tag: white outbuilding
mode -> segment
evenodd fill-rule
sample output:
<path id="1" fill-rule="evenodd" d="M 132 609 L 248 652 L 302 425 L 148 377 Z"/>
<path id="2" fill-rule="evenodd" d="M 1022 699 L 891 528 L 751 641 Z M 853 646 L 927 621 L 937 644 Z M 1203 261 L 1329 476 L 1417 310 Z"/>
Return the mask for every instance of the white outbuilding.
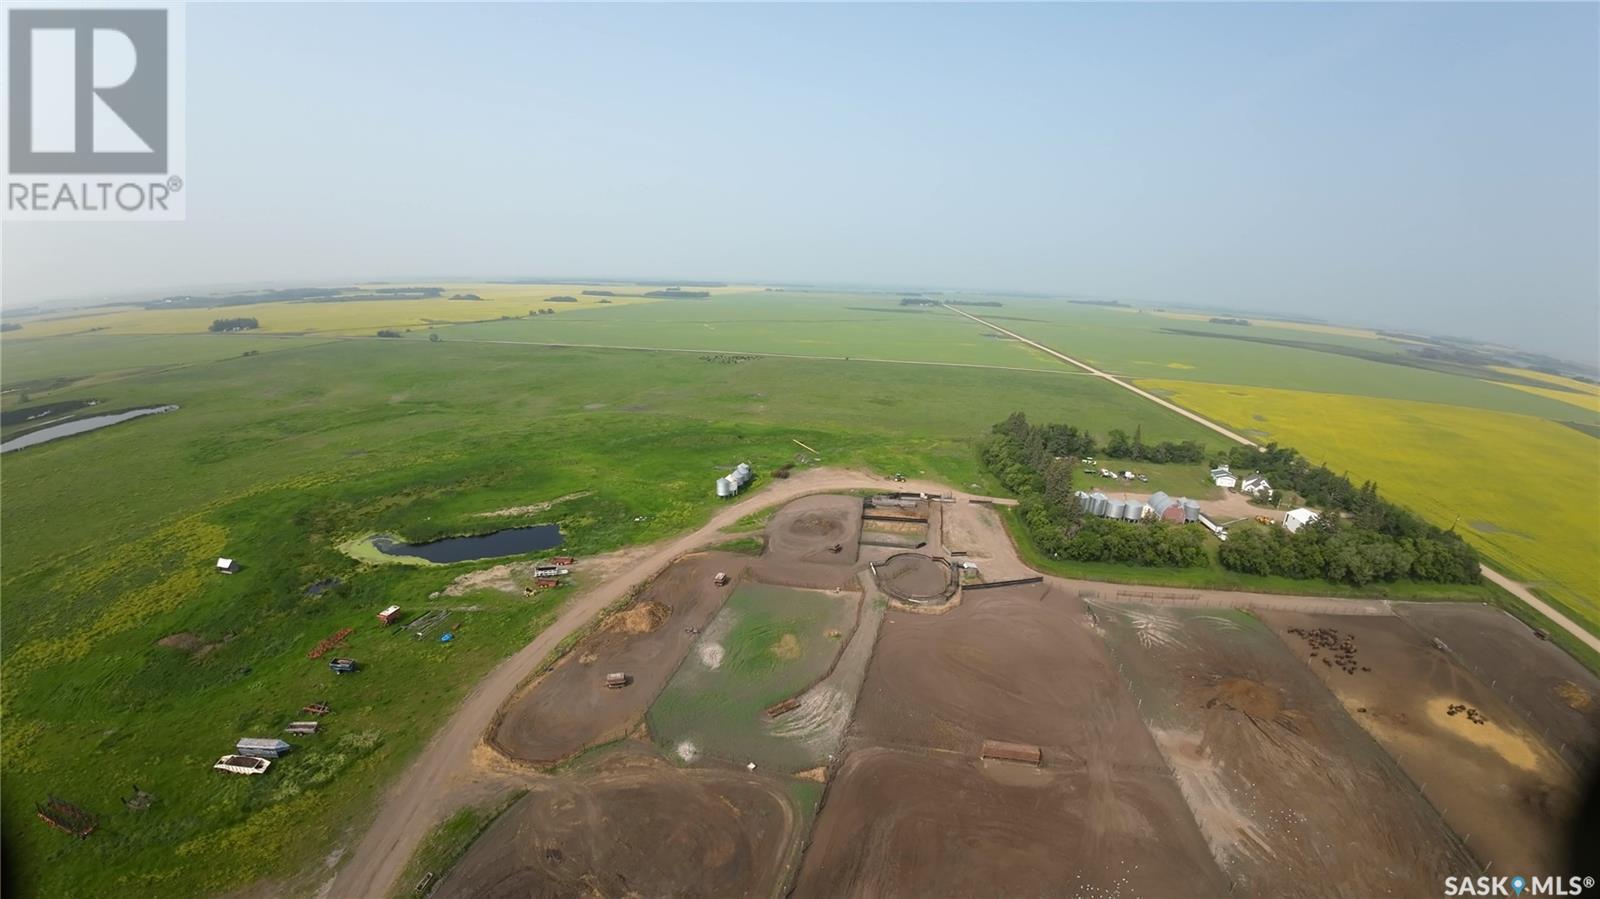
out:
<path id="1" fill-rule="evenodd" d="M 1216 468 L 1210 471 L 1210 477 L 1217 486 L 1225 488 L 1234 488 L 1238 483 L 1238 479 L 1230 470 L 1228 466 L 1224 465 Z"/>
<path id="2" fill-rule="evenodd" d="M 1307 508 L 1302 507 L 1289 511 L 1282 522 L 1285 529 L 1292 533 L 1320 519 L 1319 513 Z"/>

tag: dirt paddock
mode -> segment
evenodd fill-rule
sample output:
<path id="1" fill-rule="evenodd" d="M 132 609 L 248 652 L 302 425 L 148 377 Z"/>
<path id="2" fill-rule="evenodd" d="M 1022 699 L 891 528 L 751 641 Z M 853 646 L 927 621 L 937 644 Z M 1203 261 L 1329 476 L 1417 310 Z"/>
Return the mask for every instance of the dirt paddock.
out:
<path id="1" fill-rule="evenodd" d="M 597 896 L 704 896 L 765 897 L 773 894 L 792 865 L 797 848 L 797 826 L 801 818 L 781 781 L 737 769 L 680 769 L 653 756 L 646 748 L 629 745 L 609 753 L 592 768 L 566 777 L 544 777 L 478 839 L 432 894 L 440 899 L 458 899 Z"/>
<path id="2" fill-rule="evenodd" d="M 696 638 L 732 592 L 749 559 L 729 553 L 705 553 L 679 559 L 652 581 L 630 609 L 600 624 L 596 631 L 578 643 L 552 670 L 509 702 L 493 733 L 493 744 L 512 759 L 547 765 L 589 747 L 625 736 L 641 718 Z M 610 672 L 628 673 L 632 683 L 621 689 L 606 688 L 603 677 Z M 729 585 L 718 587 L 712 583 L 717 571 L 732 574 Z"/>
<path id="3" fill-rule="evenodd" d="M 1567 829 L 1576 805 L 1577 777 L 1528 724 L 1485 683 L 1461 666 L 1453 655 L 1439 649 L 1402 618 L 1390 616 L 1327 616 L 1267 611 L 1261 616 L 1333 692 L 1349 715 L 1377 741 L 1422 790 L 1480 863 L 1492 864 L 1495 871 L 1560 871 Z M 1350 644 L 1357 664 L 1352 674 L 1326 659 L 1326 651 L 1311 648 L 1289 629 L 1336 631 L 1340 645 Z M 1474 710 L 1474 715 L 1451 713 L 1452 707 Z"/>
<path id="4" fill-rule="evenodd" d="M 948 561 L 917 553 L 898 553 L 871 568 L 880 590 L 894 599 L 919 604 L 940 604 L 949 599 L 956 591 L 957 581 L 954 570 Z"/>
<path id="5" fill-rule="evenodd" d="M 1220 866 L 1242 896 L 1294 895 L 1310 883 L 1339 884 L 1343 896 L 1426 895 L 1436 892 L 1446 876 L 1475 870 L 1474 862 L 1395 763 L 1343 710 L 1338 702 L 1268 627 L 1244 613 L 1124 606 L 1099 611 L 1107 641 L 1140 702 L 1142 712 Z"/>
<path id="6" fill-rule="evenodd" d="M 1076 598 L 1031 586 L 988 590 L 982 602 L 963 604 L 938 617 L 891 611 L 883 623 L 847 742 L 849 753 L 829 792 L 798 880 L 797 895 L 1186 895 L 1226 895 L 1228 889 L 1129 695 Z M 1041 746 L 1042 766 L 978 760 L 985 738 Z"/>
<path id="7" fill-rule="evenodd" d="M 1546 742 L 1576 770 L 1592 772 L 1600 761 L 1600 679 L 1555 645 L 1534 636 L 1529 628 L 1508 614 L 1488 606 L 1430 603 L 1396 604 L 1396 611 L 1425 637 L 1442 639 L 1459 662 L 1522 714 L 1530 726 L 1539 729 Z"/>
<path id="8" fill-rule="evenodd" d="M 766 526 L 766 556 L 775 560 L 809 562 L 852 566 L 857 562 L 862 523 L 862 507 L 860 498 L 835 495 L 815 495 L 800 498 L 785 505 L 774 514 Z M 836 545 L 841 548 L 837 553 L 830 550 Z"/>
<path id="9" fill-rule="evenodd" d="M 851 753 L 831 786 L 792 894 L 797 897 L 878 896 L 1179 896 L 1190 897 L 1227 896 L 1227 886 L 1212 865 L 1193 826 L 1181 827 L 1187 815 L 1181 798 L 1169 785 L 1161 789 L 1163 772 L 1120 767 L 1066 768 L 980 760 L 973 756 L 869 746 Z"/>

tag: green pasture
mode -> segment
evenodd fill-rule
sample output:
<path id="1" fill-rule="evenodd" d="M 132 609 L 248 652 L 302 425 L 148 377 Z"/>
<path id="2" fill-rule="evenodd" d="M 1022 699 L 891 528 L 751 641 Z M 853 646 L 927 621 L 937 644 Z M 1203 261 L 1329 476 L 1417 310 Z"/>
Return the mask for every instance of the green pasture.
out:
<path id="1" fill-rule="evenodd" d="M 326 342 L 325 338 L 256 335 L 245 333 L 179 335 L 137 335 L 115 336 L 90 334 L 40 338 L 28 338 L 25 331 L 11 333 L 0 339 L 0 368 L 6 407 L 22 403 L 23 393 L 39 394 L 55 386 L 56 378 L 93 382 L 240 357 L 249 352 L 261 354 Z"/>
<path id="2" fill-rule="evenodd" d="M 711 759 L 742 764 L 747 761 L 791 771 L 818 764 L 799 743 L 770 735 L 764 726 L 766 708 L 807 689 L 827 672 L 853 626 L 856 597 L 746 583 L 738 588 L 707 628 L 649 711 L 650 732 L 664 755 L 680 762 Z M 686 745 L 694 748 L 687 758 L 681 749 Z"/>

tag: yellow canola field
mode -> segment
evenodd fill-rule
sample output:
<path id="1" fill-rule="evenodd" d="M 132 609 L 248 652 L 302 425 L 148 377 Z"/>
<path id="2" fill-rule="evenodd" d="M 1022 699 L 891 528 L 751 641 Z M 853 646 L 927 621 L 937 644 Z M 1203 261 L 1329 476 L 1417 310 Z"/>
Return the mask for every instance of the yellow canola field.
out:
<path id="1" fill-rule="evenodd" d="M 1293 446 L 1314 463 L 1324 463 L 1355 481 L 1374 480 L 1385 496 L 1445 528 L 1453 525 L 1496 566 L 1542 589 L 1573 610 L 1594 631 L 1600 626 L 1600 442 L 1574 429 L 1536 417 L 1412 401 L 1172 380 L 1139 380 L 1140 385 L 1257 440 Z"/>
<path id="2" fill-rule="evenodd" d="M 23 329 L 7 336 L 17 339 L 89 332 L 100 334 L 165 334 L 206 332 L 213 321 L 220 318 L 255 317 L 260 323 L 259 333 L 334 334 L 372 334 L 383 328 L 424 328 L 430 325 L 492 320 L 505 316 L 525 317 L 531 309 L 552 308 L 557 314 L 602 306 L 605 298 L 612 306 L 657 301 L 637 296 L 594 297 L 581 295 L 584 289 L 600 289 L 639 294 L 658 288 L 627 285 L 553 285 L 443 284 L 444 298 L 458 293 L 479 295 L 480 300 L 423 299 L 419 300 L 361 300 L 334 302 L 277 302 L 189 309 L 139 309 L 114 311 L 96 310 L 79 316 L 21 319 Z M 714 294 L 737 292 L 750 288 L 707 288 Z M 551 296 L 574 296 L 578 302 L 549 302 Z M 418 286 L 441 286 L 434 283 L 423 283 Z"/>

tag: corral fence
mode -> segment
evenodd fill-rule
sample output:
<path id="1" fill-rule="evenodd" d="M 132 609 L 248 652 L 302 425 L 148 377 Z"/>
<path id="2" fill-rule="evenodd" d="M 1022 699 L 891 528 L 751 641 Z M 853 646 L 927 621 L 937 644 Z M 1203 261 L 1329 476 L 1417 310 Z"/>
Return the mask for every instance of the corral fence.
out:
<path id="1" fill-rule="evenodd" d="M 968 591 L 1024 585 L 1043 583 L 1044 578 L 1042 576 L 1035 576 L 997 581 L 965 584 L 961 589 Z"/>

